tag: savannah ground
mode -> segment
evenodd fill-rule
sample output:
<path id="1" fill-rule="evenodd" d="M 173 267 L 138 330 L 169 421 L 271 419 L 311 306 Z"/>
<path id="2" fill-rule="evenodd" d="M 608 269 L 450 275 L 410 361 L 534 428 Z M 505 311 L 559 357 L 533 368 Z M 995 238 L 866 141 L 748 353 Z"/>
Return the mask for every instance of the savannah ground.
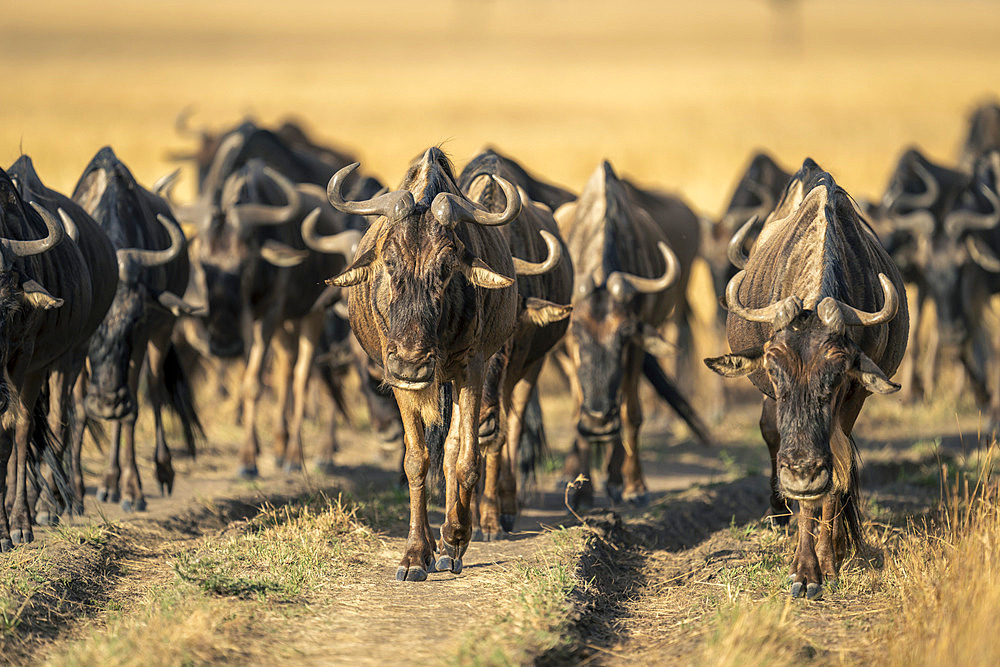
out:
<path id="1" fill-rule="evenodd" d="M 176 458 L 179 474 L 173 498 L 151 497 L 148 513 L 128 517 L 88 496 L 86 518 L 40 533 L 39 541 L 0 558 L 0 643 L 6 660 L 22 662 L 137 664 L 220 661 L 342 663 L 413 662 L 658 662 L 676 664 L 998 663 L 990 624 L 1000 606 L 995 502 L 976 503 L 976 473 L 993 465 L 974 444 L 980 419 L 967 398 L 955 399 L 948 381 L 931 405 L 906 406 L 896 396 L 870 399 L 859 424 L 870 539 L 882 556 L 848 562 L 838 588 L 816 604 L 787 600 L 785 576 L 792 538 L 756 522 L 766 506 L 766 451 L 756 430 L 757 400 L 746 390 L 714 429 L 716 446 L 703 450 L 653 406 L 643 438 L 644 464 L 656 501 L 645 511 L 594 512 L 583 526 L 564 511 L 555 472 L 571 438 L 571 411 L 557 377 L 549 375 L 542 398 L 554 457 L 539 482 L 540 496 L 512 541 L 471 545 L 462 575 L 433 575 L 427 584 L 402 585 L 392 579 L 405 534 L 406 494 L 396 489 L 395 462 L 382 460 L 357 405 L 354 425 L 342 425 L 338 474 L 285 477 L 262 458 L 262 480 L 253 484 L 234 480 L 237 429 L 231 404 L 201 393 L 209 437 L 196 460 Z M 489 142 L 546 178 L 578 190 L 602 157 L 639 180 L 681 193 L 704 216 L 716 216 L 752 149 L 766 147 L 788 168 L 811 155 L 856 197 L 880 195 L 897 154 L 914 142 L 940 161 L 954 159 L 969 106 L 997 95 L 1000 78 L 1000 12 L 989 2 L 633 2 L 477 1 L 368 3 L 184 1 L 158 4 L 41 2 L 0 6 L 0 45 L 5 85 L 0 104 L 0 165 L 28 152 L 49 186 L 68 191 L 96 149 L 110 143 L 145 184 L 173 168 L 167 153 L 192 147 L 171 129 L 179 109 L 194 106 L 194 122 L 220 129 L 248 113 L 265 123 L 296 115 L 322 140 L 348 148 L 388 184 L 398 182 L 410 157 L 439 143 L 461 164 Z M 320 398 L 307 432 L 307 452 L 318 447 L 331 407 Z M 699 409 L 716 405 L 716 382 L 693 378 Z M 713 311 L 703 277 L 696 276 L 694 302 L 700 316 Z M 86 461 L 90 488 L 104 464 L 93 446 Z M 721 353 L 701 334 L 699 354 Z"/>

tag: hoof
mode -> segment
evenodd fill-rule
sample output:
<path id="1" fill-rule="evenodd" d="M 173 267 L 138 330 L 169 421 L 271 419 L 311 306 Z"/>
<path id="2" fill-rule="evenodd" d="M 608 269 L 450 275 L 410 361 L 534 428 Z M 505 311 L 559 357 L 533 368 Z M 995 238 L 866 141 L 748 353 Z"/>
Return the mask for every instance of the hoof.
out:
<path id="1" fill-rule="evenodd" d="M 172 482 L 168 483 L 169 482 L 160 482 L 160 489 L 161 497 L 165 497 L 171 495 L 172 495 L 172 486 L 173 486 Z"/>
<path id="2" fill-rule="evenodd" d="M 33 533 L 30 529 L 23 531 L 19 529 L 11 530 L 11 537 L 13 544 L 26 544 L 34 541 Z"/>
<path id="3" fill-rule="evenodd" d="M 500 514 L 500 522 L 502 530 L 508 533 L 513 532 L 516 519 L 516 515 L 504 514 Z"/>
<path id="4" fill-rule="evenodd" d="M 470 541 L 488 541 L 484 535 L 484 531 L 480 528 L 476 528 L 473 532 Z"/>
<path id="5" fill-rule="evenodd" d="M 618 505 L 622 503 L 623 497 L 623 485 L 608 483 L 605 488 L 607 494 L 613 506 L 614 505 Z"/>
<path id="6" fill-rule="evenodd" d="M 822 598 L 823 590 L 822 586 L 817 583 L 809 583 L 806 588 L 806 598 L 809 600 L 818 600 Z"/>
<path id="7" fill-rule="evenodd" d="M 72 513 L 78 516 L 84 516 L 84 504 L 79 501 L 74 501 L 72 504 Z"/>
<path id="8" fill-rule="evenodd" d="M 108 498 L 109 502 L 114 503 L 118 503 L 121 499 L 121 495 L 120 490 L 115 490 L 110 493 Z"/>
<path id="9" fill-rule="evenodd" d="M 499 529 L 494 531 L 490 530 L 485 531 L 483 535 L 483 540 L 487 542 L 492 542 L 501 541 L 506 539 L 509 531 L 503 529 Z"/>
<path id="10" fill-rule="evenodd" d="M 438 559 L 436 566 L 437 571 L 444 572 L 449 571 L 454 574 L 458 574 L 461 573 L 463 567 L 461 559 L 455 558 L 445 555 Z"/>
<path id="11" fill-rule="evenodd" d="M 258 470 L 256 466 L 248 466 L 244 465 L 239 469 L 238 474 L 242 479 L 256 479 L 259 475 Z"/>
<path id="12" fill-rule="evenodd" d="M 102 487 L 97 490 L 96 497 L 101 502 L 115 502 L 110 500 L 111 498 L 111 493 L 107 487 Z"/>
<path id="13" fill-rule="evenodd" d="M 790 593 L 792 598 L 798 598 L 803 596 L 804 590 L 804 585 L 800 582 L 794 582 L 791 587 Z"/>
<path id="14" fill-rule="evenodd" d="M 276 456 L 274 461 L 276 469 L 281 469 L 285 466 L 286 462 L 284 458 L 280 456 Z"/>
<path id="15" fill-rule="evenodd" d="M 646 507 L 649 503 L 649 494 L 645 491 L 640 492 L 631 492 L 623 494 L 623 500 L 633 507 Z"/>
<path id="16" fill-rule="evenodd" d="M 284 472 L 287 474 L 301 473 L 303 468 L 301 463 L 289 461 L 285 463 L 284 468 Z"/>
<path id="17" fill-rule="evenodd" d="M 315 465 L 316 470 L 321 474 L 331 476 L 335 474 L 337 469 L 335 463 L 332 461 L 317 461 Z"/>
<path id="18" fill-rule="evenodd" d="M 13 541 L 9 538 L 0 539 L 0 552 L 7 552 L 13 550 L 14 546 Z"/>
<path id="19" fill-rule="evenodd" d="M 396 577 L 397 581 L 406 581 L 419 582 L 427 580 L 427 572 L 424 568 L 418 567 L 413 567 L 399 566 L 397 570 Z"/>

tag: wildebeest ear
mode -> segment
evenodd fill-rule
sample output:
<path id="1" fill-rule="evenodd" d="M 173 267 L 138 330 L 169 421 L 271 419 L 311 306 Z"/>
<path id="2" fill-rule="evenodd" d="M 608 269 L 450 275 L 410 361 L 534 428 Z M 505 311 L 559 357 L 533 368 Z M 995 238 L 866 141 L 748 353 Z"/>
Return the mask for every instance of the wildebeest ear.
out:
<path id="1" fill-rule="evenodd" d="M 541 327 L 564 319 L 569 316 L 572 310 L 572 305 L 561 305 L 542 299 L 534 297 L 528 297 L 525 302 L 524 316 L 527 321 L 536 326 Z"/>
<path id="2" fill-rule="evenodd" d="M 169 291 L 165 291 L 157 295 L 157 304 L 177 316 L 183 315 L 194 316 L 206 315 L 207 309 L 204 305 L 193 304 L 185 301 L 177 295 Z"/>
<path id="3" fill-rule="evenodd" d="M 892 382 L 876 364 L 865 354 L 861 352 L 858 358 L 857 367 L 850 369 L 849 374 L 856 379 L 869 391 L 873 393 L 884 394 L 889 394 L 900 390 L 901 385 Z"/>
<path id="4" fill-rule="evenodd" d="M 334 285 L 341 287 L 347 287 L 369 281 L 371 278 L 371 265 L 376 259 L 374 248 L 370 248 L 359 256 L 356 256 L 352 263 L 338 276 L 331 278 L 326 281 L 327 284 Z"/>
<path id="5" fill-rule="evenodd" d="M 703 361 L 711 370 L 723 376 L 731 378 L 745 376 L 762 369 L 764 365 L 764 355 L 762 347 L 713 358 L 707 358 Z"/>
<path id="6" fill-rule="evenodd" d="M 48 310 L 60 307 L 65 303 L 63 299 L 54 297 L 45 290 L 40 284 L 33 280 L 28 280 L 23 283 L 24 300 L 33 307 Z"/>
<path id="7" fill-rule="evenodd" d="M 298 265 L 308 257 L 310 251 L 304 250 L 299 250 L 270 238 L 269 240 L 265 241 L 261 248 L 261 257 L 267 262 L 279 268 L 290 268 Z"/>
<path id="8" fill-rule="evenodd" d="M 470 264 L 462 264 L 462 271 L 466 278 L 473 284 L 479 287 L 487 289 L 496 289 L 508 287 L 514 283 L 513 278 L 508 277 L 496 272 L 487 265 L 484 261 L 479 258 L 475 258 Z"/>
<path id="9" fill-rule="evenodd" d="M 647 325 L 643 325 L 640 335 L 643 349 L 652 355 L 657 357 L 661 357 L 671 355 L 676 352 L 676 347 L 658 334 L 654 327 Z"/>

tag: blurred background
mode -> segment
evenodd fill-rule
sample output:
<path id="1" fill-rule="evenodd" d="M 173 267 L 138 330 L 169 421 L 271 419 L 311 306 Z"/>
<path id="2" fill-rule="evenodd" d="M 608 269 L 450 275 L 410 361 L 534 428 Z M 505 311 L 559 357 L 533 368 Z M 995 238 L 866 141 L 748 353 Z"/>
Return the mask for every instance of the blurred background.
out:
<path id="1" fill-rule="evenodd" d="M 89 158 L 103 145 L 110 144 L 147 184 L 173 167 L 167 154 L 192 148 L 194 140 L 177 135 L 173 123 L 179 111 L 191 107 L 193 127 L 227 128 L 248 114 L 267 124 L 297 116 L 320 141 L 352 150 L 372 172 L 391 184 L 399 181 L 408 160 L 430 145 L 441 145 L 460 165 L 488 142 L 502 149 L 543 177 L 578 191 L 601 158 L 610 158 L 623 173 L 683 195 L 702 214 L 716 217 L 753 148 L 766 148 L 788 169 L 811 155 L 856 197 L 880 195 L 895 158 L 908 144 L 919 144 L 932 159 L 954 162 L 969 108 L 1000 93 L 1000 7 L 991 0 L 936 1 L 660 0 L 459 0 L 331 2 L 324 0 L 178 0 L 147 4 L 121 0 L 12 2 L 0 1 L 0 57 L 3 63 L 3 92 L 0 98 L 0 161 L 5 167 L 23 151 L 30 154 L 49 185 L 69 192 Z M 190 174 L 179 192 L 192 192 Z"/>

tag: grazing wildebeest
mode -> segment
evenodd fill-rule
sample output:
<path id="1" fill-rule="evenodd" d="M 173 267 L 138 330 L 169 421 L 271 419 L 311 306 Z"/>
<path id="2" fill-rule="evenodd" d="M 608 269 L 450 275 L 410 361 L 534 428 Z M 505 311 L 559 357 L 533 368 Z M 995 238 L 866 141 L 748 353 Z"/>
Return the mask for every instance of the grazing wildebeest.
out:
<path id="1" fill-rule="evenodd" d="M 62 243 L 66 231 L 58 217 L 36 202 L 25 203 L 7 173 L 0 169 L 0 472 L 0 501 L 6 496 L 11 500 L 10 515 L 5 502 L 0 502 L 0 551 L 7 551 L 16 543 L 33 541 L 32 521 L 27 482 L 32 431 L 40 429 L 43 436 L 47 430 L 44 415 L 35 410 L 36 400 L 50 369 L 80 344 L 81 331 L 87 326 L 93 302 L 89 268 L 76 243 Z M 13 447 L 15 459 L 10 462 Z"/>
<path id="2" fill-rule="evenodd" d="M 518 214 L 522 203 L 514 185 L 499 179 L 507 204 L 503 211 L 495 214 L 468 200 L 455 182 L 452 166 L 442 151 L 432 147 L 412 163 L 398 190 L 365 201 L 348 202 L 343 199 L 343 180 L 357 167 L 353 164 L 337 173 L 328 186 L 329 201 L 341 211 L 379 217 L 364 235 L 353 263 L 331 283 L 348 289 L 351 328 L 369 356 L 380 363 L 396 397 L 404 424 L 405 466 L 410 492 L 410 529 L 405 551 L 396 574 L 398 580 L 423 581 L 434 568 L 435 539 L 427 517 L 425 480 L 430 460 L 423 427 L 439 424 L 446 394 L 454 393 L 459 438 L 445 440 L 446 516 L 441 532 L 442 556 L 435 567 L 458 573 L 471 537 L 470 501 L 480 476 L 478 435 L 481 397 L 487 360 L 506 342 L 515 329 L 518 299 L 512 258 L 503 233 L 494 227 L 511 222 Z M 454 392 L 444 390 L 453 382 Z"/>
<path id="3" fill-rule="evenodd" d="M 1000 150 L 1000 105 L 995 102 L 990 102 L 977 107 L 969 117 L 968 133 L 960 153 L 959 164 L 962 169 L 968 172 L 972 171 L 980 157 L 991 151 Z"/>
<path id="4" fill-rule="evenodd" d="M 772 512 L 787 515 L 786 499 L 799 501 L 798 544 L 791 568 L 792 596 L 820 597 L 824 576 L 835 578 L 850 542 L 862 544 L 856 448 L 850 433 L 869 393 L 892 393 L 900 388 L 889 380 L 905 352 L 908 323 L 902 277 L 874 233 L 857 214 L 850 196 L 809 158 L 789 184 L 775 212 L 768 217 L 748 257 L 740 258 L 739 271 L 727 286 L 728 334 L 732 354 L 705 360 L 710 369 L 726 377 L 747 376 L 764 395 L 760 427 L 772 458 Z"/>
<path id="5" fill-rule="evenodd" d="M 954 356 L 966 336 L 961 310 L 960 275 L 961 259 L 954 250 L 963 246 L 962 242 L 948 233 L 944 219 L 955 203 L 957 198 L 968 186 L 970 178 L 967 174 L 933 163 L 915 149 L 909 149 L 900 158 L 888 184 L 880 209 L 888 221 L 881 226 L 891 230 L 883 242 L 907 282 L 916 286 L 916 296 L 911 315 L 910 340 L 908 346 L 909 357 L 901 370 L 900 380 L 904 387 L 904 398 L 909 399 L 921 394 L 928 400 L 934 390 L 939 346 Z M 928 298 L 935 305 L 939 327 L 928 341 L 919 340 L 922 310 Z"/>
<path id="6" fill-rule="evenodd" d="M 343 215 L 331 208 L 323 191 L 313 184 L 295 184 L 260 160 L 252 159 L 227 177 L 217 213 L 200 230 L 191 252 L 208 307 L 205 319 L 211 353 L 223 357 L 241 356 L 246 346 L 244 322 L 249 322 L 249 352 L 242 385 L 244 440 L 240 455 L 240 475 L 251 478 L 258 474 L 257 457 L 260 451 L 256 416 L 267 352 L 274 340 L 277 357 L 278 428 L 274 438 L 277 464 L 291 471 L 302 469 L 301 427 L 304 416 L 307 382 L 323 325 L 323 310 L 335 295 L 323 283 L 324 278 L 341 270 L 361 234 L 355 231 L 343 232 Z M 305 249 L 299 227 L 319 225 L 318 233 L 327 235 L 324 254 Z M 332 465 L 332 450 L 319 453 L 320 465 Z M 335 439 L 327 447 L 336 447 Z"/>
<path id="7" fill-rule="evenodd" d="M 612 442 L 612 449 L 607 458 L 607 490 L 613 501 L 644 502 L 648 496 L 638 454 L 638 434 L 643 418 L 638 392 L 639 376 L 650 361 L 659 370 L 654 357 L 669 354 L 673 351 L 656 330 L 665 322 L 678 298 L 676 284 L 682 268 L 670 245 L 667 220 L 656 219 L 631 196 L 629 186 L 619 179 L 608 162 L 603 162 L 592 175 L 578 201 L 561 207 L 555 216 L 570 252 L 575 272 L 571 321 L 565 341 L 566 352 L 557 356 L 570 381 L 577 409 L 577 434 L 572 455 L 567 459 L 566 472 L 572 477 L 582 473 L 588 480 L 575 489 L 572 502 L 577 506 L 591 504 L 594 489 L 590 481 L 591 443 Z M 704 430 L 678 392 L 670 390 L 665 398 L 683 415 L 695 433 L 705 438 Z"/>
<path id="8" fill-rule="evenodd" d="M 170 342 L 174 323 L 180 313 L 194 313 L 197 309 L 182 299 L 190 274 L 183 233 L 165 200 L 141 186 L 109 146 L 100 150 L 84 170 L 72 197 L 109 237 L 116 250 L 119 281 L 112 305 L 92 338 L 88 352 L 88 385 L 84 404 L 89 417 L 114 421 L 109 464 L 97 493 L 101 501 L 121 502 L 124 511 L 145 510 L 146 503 L 135 458 L 135 423 L 138 411 L 137 394 L 141 370 L 146 363 L 149 396 L 155 422 L 155 454 L 156 476 L 162 494 L 172 492 L 174 472 L 160 414 L 164 405 L 178 413 L 188 451 L 194 453 L 196 435 L 201 429 L 184 372 Z"/>
<path id="9" fill-rule="evenodd" d="M 545 204 L 536 204 L 523 188 L 520 192 L 522 204 L 520 215 L 502 229 L 514 259 L 519 300 L 517 328 L 509 340 L 488 360 L 479 426 L 479 444 L 485 454 L 485 472 L 479 510 L 479 527 L 485 539 L 492 540 L 512 530 L 517 512 L 517 473 L 519 449 L 527 404 L 535 389 L 546 355 L 562 337 L 568 325 L 569 305 L 572 291 L 573 269 L 551 211 Z M 506 209 L 507 201 L 496 179 L 500 177 L 515 183 L 530 177 L 511 160 L 487 149 L 472 159 L 460 175 L 459 184 L 470 200 L 489 210 L 498 212 Z M 453 425 L 451 437 L 458 437 Z"/>
<path id="10" fill-rule="evenodd" d="M 53 216 L 60 217 L 69 236 L 62 243 L 77 245 L 86 264 L 90 282 L 91 304 L 87 321 L 78 333 L 76 346 L 65 354 L 52 369 L 49 379 L 49 424 L 56 436 L 57 449 L 54 453 L 55 461 L 63 461 L 63 450 L 69 446 L 72 483 L 72 497 L 64 497 L 54 482 L 59 470 L 50 471 L 49 484 L 51 495 L 46 498 L 46 510 L 40 510 L 36 518 L 38 523 L 44 524 L 53 521 L 65 509 L 82 515 L 84 488 L 80 459 L 84 427 L 86 419 L 82 401 L 83 381 L 77 386 L 86 357 L 90 337 L 101 323 L 114 298 L 118 279 L 117 261 L 114 247 L 107 236 L 87 213 L 70 198 L 46 187 L 39 177 L 30 158 L 23 154 L 7 171 L 17 187 L 23 201 L 33 201 L 42 206 Z M 77 400 L 71 398 L 75 392 Z"/>

